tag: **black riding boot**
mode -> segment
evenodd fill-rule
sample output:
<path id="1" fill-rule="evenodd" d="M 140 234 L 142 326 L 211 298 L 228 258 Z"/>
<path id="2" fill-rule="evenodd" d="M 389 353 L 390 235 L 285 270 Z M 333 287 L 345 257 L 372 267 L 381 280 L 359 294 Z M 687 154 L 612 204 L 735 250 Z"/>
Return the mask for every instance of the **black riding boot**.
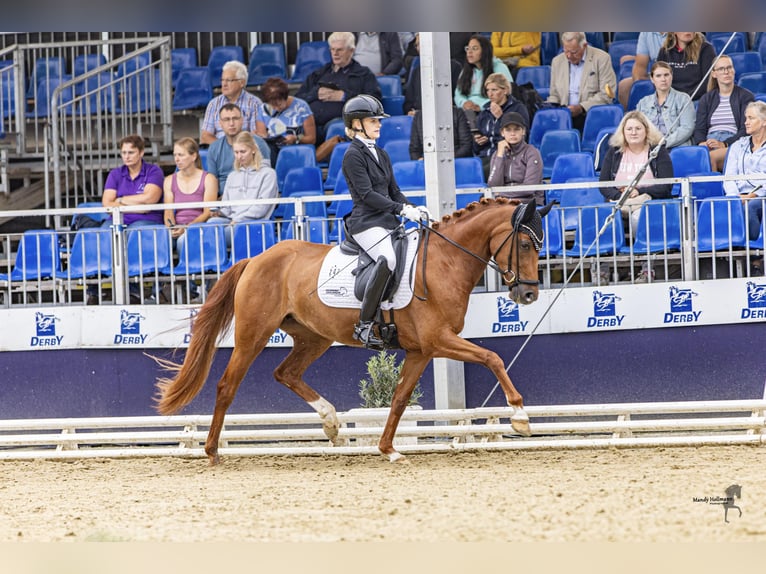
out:
<path id="1" fill-rule="evenodd" d="M 392 272 L 388 269 L 386 258 L 382 256 L 375 262 L 375 267 L 366 286 L 360 311 L 360 318 L 358 323 L 355 327 L 353 337 L 358 340 L 366 347 L 383 347 L 385 342 L 374 334 L 374 319 Z"/>

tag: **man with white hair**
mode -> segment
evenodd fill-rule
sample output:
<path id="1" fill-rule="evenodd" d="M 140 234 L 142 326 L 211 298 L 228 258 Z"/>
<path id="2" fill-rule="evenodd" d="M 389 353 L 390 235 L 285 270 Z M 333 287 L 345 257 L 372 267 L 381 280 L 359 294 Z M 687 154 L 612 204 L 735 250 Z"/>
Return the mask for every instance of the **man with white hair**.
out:
<path id="1" fill-rule="evenodd" d="M 332 61 L 310 74 L 294 96 L 307 102 L 311 108 L 314 115 L 317 128 L 317 144 L 323 141 L 327 123 L 336 118 L 341 118 L 344 103 L 357 95 L 366 94 L 381 99 L 381 91 L 375 76 L 369 68 L 360 64 L 353 58 L 356 46 L 354 34 L 350 32 L 333 32 L 328 38 Z"/>
<path id="2" fill-rule="evenodd" d="M 242 130 L 255 133 L 257 116 L 260 109 L 263 104 L 260 98 L 249 93 L 246 89 L 248 74 L 247 67 L 239 61 L 233 60 L 225 63 L 222 70 L 221 81 L 221 94 L 210 101 L 206 109 L 201 130 L 200 144 L 210 144 L 225 135 L 219 121 L 219 114 L 222 107 L 228 103 L 234 104 L 241 110 L 243 122 Z"/>

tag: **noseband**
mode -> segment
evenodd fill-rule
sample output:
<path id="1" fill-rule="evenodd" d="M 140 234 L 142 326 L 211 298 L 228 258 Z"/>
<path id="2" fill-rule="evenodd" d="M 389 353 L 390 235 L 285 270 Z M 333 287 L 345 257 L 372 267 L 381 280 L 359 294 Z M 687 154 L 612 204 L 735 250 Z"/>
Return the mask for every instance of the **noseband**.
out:
<path id="1" fill-rule="evenodd" d="M 539 213 L 535 212 L 530 222 L 523 222 L 521 216 L 523 209 L 517 208 L 511 218 L 512 229 L 492 255 L 493 263 L 492 267 L 498 271 L 510 289 L 518 285 L 538 285 L 538 279 L 526 279 L 520 278 L 519 266 L 520 258 L 520 242 L 517 237 L 515 243 L 511 239 L 521 230 L 530 237 L 537 252 L 543 247 L 543 234 L 542 219 Z M 508 261 L 507 268 L 503 271 L 497 263 L 497 257 L 505 243 L 509 243 Z M 511 267 L 511 261 L 515 261 L 515 272 Z M 515 258 L 512 256 L 515 244 Z"/>

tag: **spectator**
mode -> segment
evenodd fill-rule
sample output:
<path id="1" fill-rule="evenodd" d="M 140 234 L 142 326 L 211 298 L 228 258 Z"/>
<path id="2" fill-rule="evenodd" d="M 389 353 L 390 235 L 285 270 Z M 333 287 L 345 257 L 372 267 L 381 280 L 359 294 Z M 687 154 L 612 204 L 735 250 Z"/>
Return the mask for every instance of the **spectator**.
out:
<path id="1" fill-rule="evenodd" d="M 356 46 L 354 57 L 358 63 L 368 68 L 376 75 L 398 75 L 403 65 L 403 55 L 398 32 L 354 32 Z"/>
<path id="2" fill-rule="evenodd" d="M 657 55 L 657 60 L 668 62 L 673 69 L 673 88 L 686 93 L 696 102 L 706 91 L 706 86 L 701 82 L 712 65 L 716 55 L 714 47 L 710 43 L 706 42 L 701 32 L 668 32 L 664 43 Z"/>
<path id="3" fill-rule="evenodd" d="M 461 67 L 465 64 L 467 54 L 465 48 L 475 34 L 472 32 L 449 32 L 450 55 L 450 59 L 457 60 Z"/>
<path id="4" fill-rule="evenodd" d="M 421 79 L 419 62 L 407 75 L 408 80 L 404 87 L 404 98 L 403 109 L 404 113 L 414 116 L 415 112 L 422 108 Z M 455 59 L 450 59 L 451 71 L 451 85 L 456 85 L 461 69 L 461 64 Z M 415 37 L 411 45 L 415 51 L 415 55 L 419 55 L 420 46 L 418 33 Z"/>
<path id="5" fill-rule="evenodd" d="M 234 138 L 233 145 L 234 158 L 233 168 L 226 181 L 226 185 L 221 200 L 225 201 L 234 200 L 251 200 L 276 198 L 278 196 L 277 179 L 275 170 L 264 163 L 260 150 L 251 134 L 243 131 Z M 268 219 L 275 208 L 275 204 L 261 204 L 222 206 L 212 211 L 211 223 L 227 223 L 226 232 L 227 247 L 231 245 L 232 235 L 231 225 L 241 222 L 253 220 Z"/>
<path id="6" fill-rule="evenodd" d="M 512 111 L 521 115 L 525 121 L 525 126 L 530 125 L 528 109 L 511 95 L 511 85 L 508 80 L 503 74 L 494 73 L 489 75 L 485 83 L 485 91 L 490 99 L 483 107 L 477 118 L 477 132 L 473 134 L 474 144 L 474 154 L 482 158 L 485 180 L 488 176 L 489 172 L 490 159 L 497 147 L 498 143 L 504 139 L 501 133 L 501 119 L 504 114 Z"/>
<path id="7" fill-rule="evenodd" d="M 738 139 L 731 144 L 725 166 L 724 175 L 729 176 L 757 174 L 766 174 L 766 107 L 766 103 L 759 101 L 752 101 L 746 106 L 744 123 L 746 135 Z M 763 199 L 766 195 L 766 181 L 744 179 L 728 180 L 723 182 L 724 189 L 726 196 L 739 196 L 745 206 L 748 219 L 749 238 L 753 240 L 757 239 L 761 231 L 761 224 L 763 213 Z M 754 262 L 757 273 L 763 274 L 762 259 Z"/>
<path id="8" fill-rule="evenodd" d="M 211 144 L 208 150 L 207 160 L 208 172 L 217 177 L 219 194 L 223 193 L 228 175 L 232 170 L 234 162 L 234 154 L 232 146 L 236 136 L 242 132 L 243 118 L 240 108 L 234 104 L 225 104 L 219 111 L 219 120 L 224 132 L 224 137 L 219 138 Z M 260 149 L 264 165 L 274 165 L 270 162 L 271 152 L 266 141 L 258 135 L 254 135 L 254 140 Z"/>
<path id="9" fill-rule="evenodd" d="M 224 131 L 219 121 L 219 114 L 222 107 L 228 103 L 236 104 L 241 111 L 243 119 L 243 129 L 255 133 L 257 119 L 262 103 L 259 98 L 249 93 L 246 89 L 248 74 L 247 67 L 239 61 L 234 60 L 225 63 L 222 72 L 221 95 L 213 98 L 208 104 L 203 121 L 200 139 L 200 144 L 212 144 L 216 139 L 224 136 Z"/>
<path id="10" fill-rule="evenodd" d="M 626 113 L 609 141 L 610 147 L 604 159 L 600 174 L 600 181 L 613 183 L 613 185 L 599 189 L 607 201 L 618 201 L 628 185 L 615 186 L 614 182 L 632 182 L 636 175 L 649 160 L 649 152 L 662 140 L 662 135 L 642 112 L 635 110 Z M 654 199 L 671 198 L 672 183 L 655 184 L 654 179 L 673 178 L 673 168 L 669 153 L 663 145 L 654 159 L 649 162 L 646 171 L 621 208 L 622 216 L 628 230 L 636 229 L 639 209 L 644 202 Z M 636 282 L 641 283 L 654 279 L 654 271 L 650 269 L 648 264 L 644 263 Z M 601 284 L 606 284 L 609 280 L 609 265 L 602 263 L 599 271 Z"/>
<path id="11" fill-rule="evenodd" d="M 502 73 L 510 82 L 514 81 L 507 66 L 498 58 L 494 57 L 491 41 L 483 35 L 473 34 L 465 47 L 466 59 L 458 78 L 454 94 L 455 105 L 463 109 L 471 126 L 475 128 L 475 120 L 482 108 L 489 100 L 485 90 L 487 78 L 494 73 Z"/>
<path id="12" fill-rule="evenodd" d="M 748 104 L 754 100 L 754 95 L 748 90 L 734 84 L 735 72 L 731 58 L 722 54 L 711 72 L 707 87 L 707 92 L 700 98 L 696 114 L 696 123 L 693 135 L 694 144 L 705 146 L 709 150 L 712 169 L 722 172 L 728 146 L 746 135 L 745 126 L 745 111 Z"/>
<path id="13" fill-rule="evenodd" d="M 461 109 L 453 105 L 452 108 L 452 128 L 454 151 L 454 157 L 471 157 L 473 154 L 473 140 L 471 136 L 470 128 L 464 113 Z M 414 114 L 412 124 L 409 151 L 411 159 L 416 160 L 424 159 L 422 110 L 417 110 Z"/>
<path id="14" fill-rule="evenodd" d="M 337 118 L 341 118 L 344 102 L 362 93 L 373 95 L 379 99 L 382 95 L 375 76 L 370 70 L 353 59 L 355 48 L 355 38 L 352 32 L 333 32 L 328 38 L 332 61 L 309 75 L 299 89 L 295 96 L 306 101 L 313 111 L 317 128 L 317 143 L 321 143 L 324 139 L 327 123 Z"/>
<path id="15" fill-rule="evenodd" d="M 413 205 L 401 192 L 394 176 L 391 162 L 387 153 L 375 144 L 380 135 L 381 118 L 387 117 L 379 100 L 368 95 L 360 95 L 348 101 L 343 108 L 343 119 L 347 135 L 352 141 L 342 161 L 342 171 L 348 185 L 353 204 L 352 211 L 344 218 L 347 232 L 375 262 L 375 266 L 367 283 L 361 306 L 359 321 L 355 326 L 353 336 L 366 347 L 380 347 L 384 345 L 383 337 L 374 333 L 375 317 L 391 275 L 396 268 L 397 256 L 391 240 L 392 233 L 400 224 L 397 216 L 401 216 L 416 222 L 430 217 L 426 208 Z"/>
<path id="16" fill-rule="evenodd" d="M 656 32 L 640 32 L 638 38 L 635 56 L 623 56 L 620 60 L 620 66 L 626 61 L 632 60 L 633 64 L 631 76 L 619 80 L 618 89 L 618 100 L 627 111 L 629 97 L 631 88 L 634 83 L 640 80 L 650 79 L 649 72 L 649 62 L 657 59 L 658 53 L 666 37 L 666 33 Z"/>
<path id="17" fill-rule="evenodd" d="M 541 185 L 543 180 L 543 164 L 539 150 L 525 141 L 526 134 L 528 130 L 528 120 L 518 112 L 512 111 L 504 114 L 500 120 L 502 139 L 498 142 L 496 151 L 492 155 L 490 162 L 491 166 L 487 183 L 489 187 L 499 187 L 519 185 Z M 525 201 L 535 199 L 537 205 L 542 205 L 544 201 L 544 193 L 541 189 L 534 191 L 498 191 L 495 195 L 518 199 Z"/>
<path id="18" fill-rule="evenodd" d="M 176 203 L 211 202 L 218 200 L 218 181 L 213 175 L 202 169 L 202 165 L 199 153 L 199 148 L 195 140 L 188 137 L 184 137 L 175 142 L 173 153 L 177 171 L 165 178 L 164 183 L 164 203 L 169 204 Z M 171 229 L 171 236 L 177 240 L 177 249 L 180 250 L 185 240 L 184 231 L 189 224 L 205 222 L 210 218 L 210 209 L 205 207 L 169 209 L 164 210 L 164 224 Z"/>
<path id="19" fill-rule="evenodd" d="M 279 78 L 269 78 L 262 86 L 261 93 L 265 103 L 256 122 L 256 134 L 266 139 L 271 151 L 272 164 L 276 166 L 276 161 L 280 148 L 288 145 L 316 143 L 316 128 L 313 113 L 310 107 L 305 101 L 290 95 L 288 83 Z"/>
<path id="20" fill-rule="evenodd" d="M 571 111 L 573 127 L 582 131 L 586 114 L 592 106 L 612 103 L 613 99 L 611 93 L 616 85 L 616 78 L 609 54 L 598 48 L 589 46 L 584 32 L 565 32 L 561 35 L 563 52 L 554 57 L 551 64 L 551 78 L 550 93 L 547 101 L 554 104 L 565 106 Z"/>
<path id="21" fill-rule="evenodd" d="M 539 66 L 541 62 L 540 54 L 541 38 L 541 32 L 492 32 L 491 37 L 491 42 L 493 47 L 494 55 L 502 60 L 509 68 L 513 74 L 519 68 L 529 66 Z"/>
<path id="22" fill-rule="evenodd" d="M 123 165 L 110 171 L 105 182 L 102 198 L 102 205 L 106 208 L 128 206 L 152 206 L 162 203 L 163 172 L 158 166 L 144 162 L 145 146 L 144 140 L 140 135 L 132 134 L 122 138 L 119 142 L 120 154 Z M 162 224 L 162 210 L 139 212 L 125 212 L 122 217 L 123 224 L 129 229 L 149 225 Z M 87 304 L 99 304 L 98 286 L 89 285 L 87 289 Z M 131 302 L 141 302 L 142 296 L 138 284 L 130 283 Z M 105 227 L 113 225 L 111 214 L 101 225 Z"/>
<path id="23" fill-rule="evenodd" d="M 694 107 L 688 95 L 672 88 L 672 69 L 667 62 L 659 61 L 652 64 L 651 80 L 655 88 L 655 94 L 643 97 L 638 103 L 636 109 L 645 114 L 648 118 L 666 138 L 665 146 L 668 150 L 678 146 L 692 145 L 691 137 L 694 131 L 695 121 L 695 114 Z"/>

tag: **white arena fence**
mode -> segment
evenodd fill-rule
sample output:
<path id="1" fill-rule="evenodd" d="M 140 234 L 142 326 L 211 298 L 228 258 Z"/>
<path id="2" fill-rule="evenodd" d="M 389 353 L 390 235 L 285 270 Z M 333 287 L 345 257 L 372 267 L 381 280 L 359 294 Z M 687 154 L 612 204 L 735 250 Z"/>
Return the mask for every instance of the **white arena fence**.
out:
<path id="1" fill-rule="evenodd" d="M 760 445 L 766 442 L 766 400 L 732 400 L 728 401 L 702 401 L 541 406 L 527 406 L 533 436 L 521 438 L 510 425 L 511 409 L 502 407 L 440 410 L 407 409 L 400 424 L 395 444 L 402 453 L 440 453 L 477 450 L 587 449 L 719 445 Z M 206 457 L 203 447 L 212 416 L 180 415 L 182 416 L 8 420 L 0 421 L 0 460 L 163 457 Z M 314 413 L 260 414 L 231 414 L 226 417 L 219 453 L 226 456 L 297 455 L 304 456 L 378 454 L 377 441 L 383 430 L 387 409 L 355 409 L 339 414 L 341 446 L 332 446 L 323 434 L 320 417 Z"/>

